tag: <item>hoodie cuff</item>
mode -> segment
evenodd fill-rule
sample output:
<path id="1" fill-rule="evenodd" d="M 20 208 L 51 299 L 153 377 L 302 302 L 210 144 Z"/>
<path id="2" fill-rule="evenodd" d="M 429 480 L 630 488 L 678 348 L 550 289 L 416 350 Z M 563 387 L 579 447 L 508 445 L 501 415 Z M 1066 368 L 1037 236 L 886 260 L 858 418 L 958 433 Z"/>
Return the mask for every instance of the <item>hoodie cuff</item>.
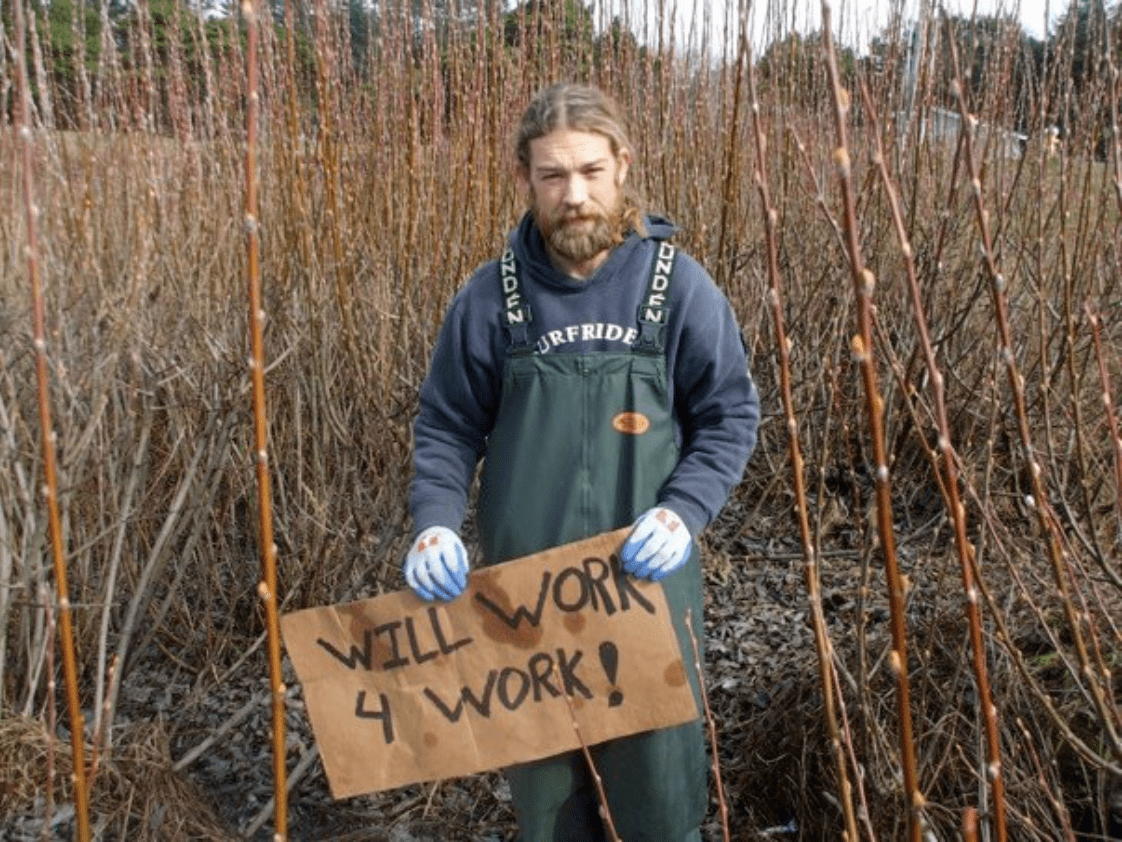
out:
<path id="1" fill-rule="evenodd" d="M 413 513 L 413 537 L 415 538 L 426 529 L 436 526 L 446 527 L 459 535 L 462 527 L 463 517 L 463 512 L 452 506 L 445 506 L 433 504 L 417 507 Z"/>

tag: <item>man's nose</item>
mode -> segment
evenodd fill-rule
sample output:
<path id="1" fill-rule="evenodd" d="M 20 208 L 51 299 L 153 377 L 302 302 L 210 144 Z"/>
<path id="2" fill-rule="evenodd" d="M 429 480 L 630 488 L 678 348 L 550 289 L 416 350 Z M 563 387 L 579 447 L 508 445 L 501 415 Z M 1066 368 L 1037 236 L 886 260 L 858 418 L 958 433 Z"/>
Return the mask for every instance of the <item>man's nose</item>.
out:
<path id="1" fill-rule="evenodd" d="M 568 179 L 564 200 L 569 206 L 580 206 L 585 202 L 588 196 L 587 188 L 583 179 L 578 176 L 575 176 Z"/>

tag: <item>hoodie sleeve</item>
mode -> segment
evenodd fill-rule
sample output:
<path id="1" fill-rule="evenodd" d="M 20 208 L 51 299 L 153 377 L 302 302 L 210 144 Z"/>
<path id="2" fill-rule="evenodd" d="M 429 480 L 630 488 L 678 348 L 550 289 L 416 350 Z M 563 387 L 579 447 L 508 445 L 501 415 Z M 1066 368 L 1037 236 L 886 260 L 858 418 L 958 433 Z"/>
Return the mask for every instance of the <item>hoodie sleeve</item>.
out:
<path id="1" fill-rule="evenodd" d="M 421 388 L 419 412 L 414 424 L 414 474 L 410 492 L 410 507 L 413 517 L 415 534 L 429 527 L 438 525 L 459 531 L 464 520 L 470 487 L 477 462 L 484 453 L 486 438 L 493 426 L 501 382 L 501 363 L 494 355 L 492 321 L 472 300 L 472 282 L 457 294 L 446 316 L 439 335 L 428 374 Z M 483 270 L 474 280 L 487 280 L 487 270 Z"/>
<path id="2" fill-rule="evenodd" d="M 695 537 L 721 510 L 734 486 L 739 482 L 756 443 L 760 412 L 758 394 L 749 371 L 742 335 L 727 299 L 700 265 L 686 255 L 680 255 L 674 285 L 683 297 L 672 306 L 670 330 L 671 375 L 674 386 L 674 405 L 682 435 L 680 461 L 660 492 L 659 502 L 677 512 Z"/>

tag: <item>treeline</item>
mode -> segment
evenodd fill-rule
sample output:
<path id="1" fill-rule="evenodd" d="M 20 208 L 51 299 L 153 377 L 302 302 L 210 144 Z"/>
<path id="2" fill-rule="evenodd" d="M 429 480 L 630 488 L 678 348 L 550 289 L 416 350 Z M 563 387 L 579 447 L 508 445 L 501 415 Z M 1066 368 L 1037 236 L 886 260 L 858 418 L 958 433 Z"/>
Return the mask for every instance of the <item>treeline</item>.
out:
<path id="1" fill-rule="evenodd" d="M 78 0 L 32 0 L 32 30 L 27 48 L 32 88 L 41 123 L 65 129 L 98 128 L 99 100 L 122 95 L 133 101 L 136 121 L 152 132 L 209 134 L 202 120 L 176 126 L 176 99 L 200 104 L 217 95 L 222 84 L 241 73 L 244 23 L 231 3 L 170 0 L 109 1 L 99 4 Z M 506 10 L 498 1 L 403 0 L 399 3 L 295 3 L 271 0 L 272 40 L 286 58 L 291 79 L 315 112 L 317 96 L 317 32 L 330 32 L 338 48 L 331 58 L 344 64 L 332 72 L 362 84 L 375 85 L 390 43 L 398 51 L 404 35 L 409 53 L 395 57 L 421 69 L 426 50 L 447 56 L 460 39 L 468 39 L 488 57 L 523 52 L 523 45 L 560 55 L 564 63 L 597 67 L 647 53 L 629 20 L 601 15 L 577 0 L 526 0 Z M 1077 125 L 1100 158 L 1106 155 L 1111 121 L 1110 97 L 1093 94 L 1109 90 L 1119 44 L 1122 6 L 1110 11 L 1102 0 L 1074 0 L 1042 41 L 1008 17 L 952 17 L 965 85 L 974 99 L 1001 99 L 994 108 L 1004 127 L 1031 136 L 1048 129 L 1067 137 Z M 843 73 L 881 81 L 884 89 L 902 91 L 900 107 L 953 107 L 952 69 L 946 61 L 931 59 L 944 52 L 943 27 L 900 17 L 871 40 L 865 55 L 843 48 L 840 57 Z M 811 106 L 828 95 L 821 62 L 817 60 L 818 33 L 786 32 L 772 40 L 757 59 L 760 84 L 786 87 L 784 99 L 792 105 Z M 0 87 L 5 113 L 10 116 L 15 97 L 11 83 Z M 455 91 L 447 61 L 441 61 L 444 88 Z M 12 32 L 10 5 L 2 15 L 6 32 Z"/>
<path id="2" fill-rule="evenodd" d="M 32 0 L 27 55 L 31 86 L 40 123 L 60 130 L 94 128 L 108 96 L 154 100 L 145 116 L 158 122 L 143 128 L 167 134 L 187 127 L 175 125 L 176 98 L 199 104 L 216 95 L 225 78 L 242 73 L 245 26 L 236 6 L 163 0 L 91 3 L 80 0 Z M 314 112 L 317 93 L 317 37 L 327 34 L 333 45 L 332 60 L 342 62 L 331 74 L 360 84 L 375 85 L 386 60 L 403 59 L 419 71 L 429 50 L 441 54 L 446 89 L 453 90 L 447 58 L 456 41 L 467 38 L 491 60 L 504 50 L 510 57 L 532 44 L 586 67 L 619 58 L 621 52 L 646 53 L 620 17 L 596 20 L 592 6 L 573 1 L 527 0 L 506 11 L 496 2 L 459 6 L 444 0 L 403 0 L 398 4 L 360 2 L 301 4 L 271 0 L 272 43 L 285 59 L 297 87 L 313 99 L 308 103 Z M 10 121 L 15 100 L 11 66 L 5 61 L 0 96 L 5 114 Z M 11 7 L 5 6 L 2 25 L 14 45 Z M 400 56 L 402 40 L 410 47 Z"/>
<path id="3" fill-rule="evenodd" d="M 1030 34 L 1012 18 L 991 16 L 950 16 L 962 77 L 971 102 L 989 101 L 979 111 L 999 115 L 1004 128 L 1032 136 L 1046 130 L 1069 139 L 1079 134 L 1080 146 L 1089 145 L 1100 158 L 1106 154 L 1111 125 L 1112 69 L 1118 66 L 1119 46 L 1122 41 L 1122 5 L 1109 10 L 1102 0 L 1073 0 L 1043 40 Z M 858 69 L 864 79 L 880 80 L 882 89 L 897 91 L 899 108 L 908 112 L 917 107 L 955 109 L 954 71 L 947 59 L 946 31 L 939 21 L 919 21 L 899 18 L 870 40 L 867 54 L 858 57 L 851 49 L 839 52 L 843 72 Z M 819 54 L 821 33 L 802 34 L 795 32 L 773 41 L 761 55 L 756 69 L 761 79 L 788 87 L 788 101 L 806 106 L 829 95 Z"/>

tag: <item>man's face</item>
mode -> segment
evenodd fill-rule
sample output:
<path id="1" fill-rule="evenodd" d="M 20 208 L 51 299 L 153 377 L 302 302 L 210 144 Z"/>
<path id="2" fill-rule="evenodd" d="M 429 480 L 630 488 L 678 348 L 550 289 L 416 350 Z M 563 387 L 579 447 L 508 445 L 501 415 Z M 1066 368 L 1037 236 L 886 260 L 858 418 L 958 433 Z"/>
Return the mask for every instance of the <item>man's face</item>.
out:
<path id="1" fill-rule="evenodd" d="M 609 139 L 603 135 L 565 129 L 558 129 L 530 142 L 530 166 L 521 176 L 529 190 L 532 213 L 553 257 L 559 258 L 563 268 L 581 274 L 594 270 L 607 255 L 608 251 L 622 240 L 623 183 L 630 160 L 626 150 L 617 156 L 613 153 Z"/>

